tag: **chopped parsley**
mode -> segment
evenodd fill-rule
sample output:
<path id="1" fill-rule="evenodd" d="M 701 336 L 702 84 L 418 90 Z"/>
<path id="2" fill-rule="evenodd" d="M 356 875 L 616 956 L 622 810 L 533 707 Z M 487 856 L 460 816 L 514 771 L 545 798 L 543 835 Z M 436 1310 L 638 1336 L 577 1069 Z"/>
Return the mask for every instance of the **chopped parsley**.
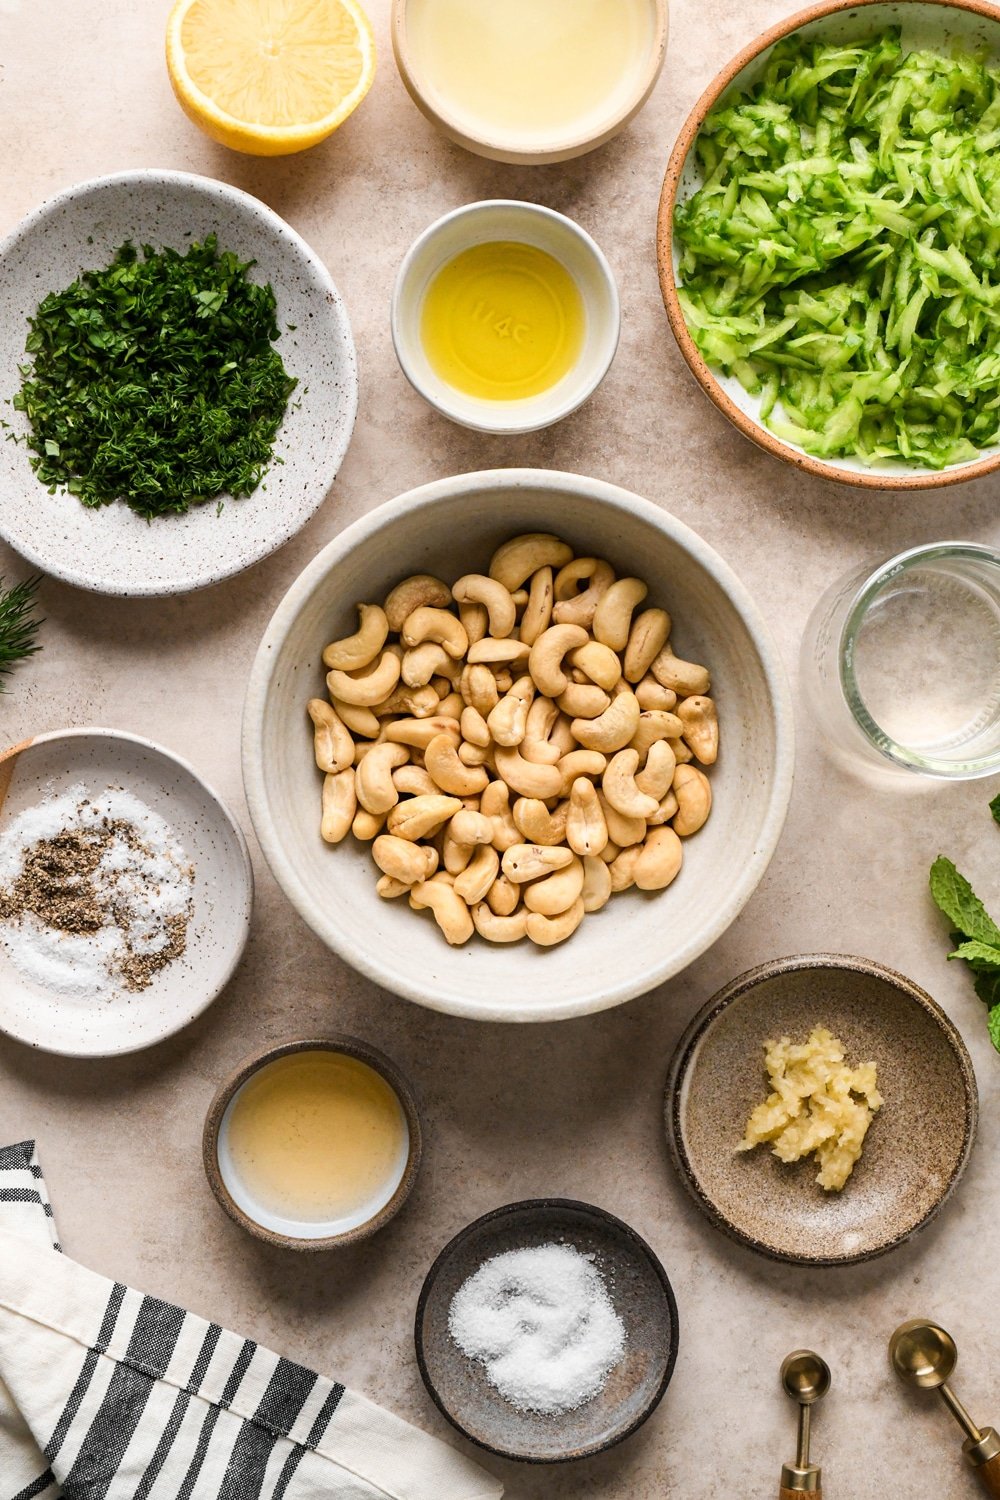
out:
<path id="1" fill-rule="evenodd" d="M 274 342 L 279 336 L 274 291 L 246 279 L 253 262 L 243 262 L 209 236 L 184 252 L 123 244 L 108 268 L 85 272 L 71 286 L 46 296 L 29 322 L 26 350 L 33 360 L 20 368 L 23 383 L 12 404 L 28 418 L 32 468 L 51 492 L 63 487 L 90 508 L 121 500 L 146 519 L 187 511 L 190 506 L 223 495 L 242 498 L 255 491 L 272 460 L 273 445 L 297 381 L 288 375 Z"/>

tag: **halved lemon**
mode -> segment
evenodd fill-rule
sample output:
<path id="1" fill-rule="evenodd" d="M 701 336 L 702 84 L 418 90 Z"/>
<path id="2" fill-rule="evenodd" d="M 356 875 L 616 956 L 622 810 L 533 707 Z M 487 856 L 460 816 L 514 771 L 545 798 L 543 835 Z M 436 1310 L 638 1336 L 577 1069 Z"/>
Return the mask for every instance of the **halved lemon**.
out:
<path id="1" fill-rule="evenodd" d="M 177 99 L 188 116 L 215 140 L 232 149 L 260 156 L 289 154 L 316 145 L 344 122 L 368 92 L 375 73 L 375 45 L 371 24 L 356 0 L 176 0 L 167 22 L 166 51 L 168 73 Z"/>

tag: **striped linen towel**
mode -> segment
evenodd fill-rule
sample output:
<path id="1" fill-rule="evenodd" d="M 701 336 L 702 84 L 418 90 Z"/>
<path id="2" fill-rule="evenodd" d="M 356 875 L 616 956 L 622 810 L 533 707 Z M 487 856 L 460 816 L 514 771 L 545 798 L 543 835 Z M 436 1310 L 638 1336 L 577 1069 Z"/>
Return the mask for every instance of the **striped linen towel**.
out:
<path id="1" fill-rule="evenodd" d="M 503 1486 L 451 1448 L 329 1380 L 182 1309 L 98 1276 L 59 1253 L 53 1218 L 33 1141 L 0 1149 L 0 1500 L 231 1500 L 499 1500 Z"/>

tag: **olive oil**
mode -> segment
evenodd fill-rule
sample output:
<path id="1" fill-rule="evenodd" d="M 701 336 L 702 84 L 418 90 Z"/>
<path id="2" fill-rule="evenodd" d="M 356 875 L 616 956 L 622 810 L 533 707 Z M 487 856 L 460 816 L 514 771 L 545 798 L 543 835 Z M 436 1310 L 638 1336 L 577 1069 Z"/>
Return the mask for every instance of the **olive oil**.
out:
<path id="1" fill-rule="evenodd" d="M 586 320 L 582 296 L 572 276 L 555 257 L 533 245 L 504 241 L 475 245 L 461 252 L 438 272 L 427 289 L 421 312 L 421 338 L 427 359 L 437 376 L 467 396 L 490 401 L 509 401 L 533 397 L 550 389 L 574 367 L 583 346 Z"/>
<path id="2" fill-rule="evenodd" d="M 373 1068 L 355 1058 L 333 1051 L 317 1050 L 288 1054 L 262 1067 L 239 1091 L 230 1110 L 226 1140 L 232 1168 L 249 1198 L 269 1213 L 302 1223 L 359 1224 L 373 1216 L 391 1197 L 405 1170 L 409 1141 L 405 1116 L 395 1091 Z"/>

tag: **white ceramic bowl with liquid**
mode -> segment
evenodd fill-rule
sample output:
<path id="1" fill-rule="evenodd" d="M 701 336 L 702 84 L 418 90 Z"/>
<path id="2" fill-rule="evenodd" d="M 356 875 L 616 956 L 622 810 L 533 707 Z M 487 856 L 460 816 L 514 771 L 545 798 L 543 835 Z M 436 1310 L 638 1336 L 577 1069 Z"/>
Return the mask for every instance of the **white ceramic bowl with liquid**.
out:
<path id="1" fill-rule="evenodd" d="M 440 413 L 463 426 L 482 432 L 513 435 L 550 426 L 573 412 L 592 395 L 610 368 L 619 343 L 621 316 L 618 288 L 610 264 L 592 237 L 568 217 L 539 205 L 513 200 L 487 200 L 458 208 L 430 225 L 408 251 L 397 276 L 391 306 L 392 337 L 400 366 L 413 387 Z M 435 276 L 460 253 L 476 245 L 500 241 L 523 243 L 546 252 L 562 264 L 574 281 L 583 300 L 585 319 L 584 343 L 575 364 L 557 383 L 537 395 L 511 400 L 488 400 L 467 395 L 440 377 L 427 358 L 421 334 L 421 319 L 425 295 Z"/>
<path id="2" fill-rule="evenodd" d="M 668 512 L 628 491 L 592 478 L 538 469 L 502 469 L 443 479 L 406 493 L 352 524 L 314 558 L 281 601 L 264 635 L 250 674 L 243 726 L 243 769 L 251 818 L 269 866 L 295 908 L 327 945 L 376 983 L 429 1008 L 484 1021 L 552 1021 L 606 1009 L 647 991 L 685 968 L 725 932 L 753 893 L 777 846 L 791 790 L 795 743 L 790 688 L 771 634 L 745 587 L 714 549 Z M 449 947 L 429 915 L 378 897 L 371 848 L 350 836 L 333 848 L 320 838 L 321 775 L 316 768 L 306 702 L 325 690 L 321 652 L 328 642 L 355 630 L 355 601 L 380 601 L 403 576 L 424 570 L 451 582 L 465 572 L 485 570 L 498 545 L 524 531 L 555 532 L 581 555 L 606 557 L 620 574 L 637 574 L 649 585 L 649 601 L 671 611 L 677 652 L 710 666 L 721 725 L 721 751 L 711 772 L 714 806 L 706 825 L 685 844 L 684 868 L 673 886 L 661 893 L 624 892 L 586 920 L 567 942 L 544 950 L 525 942 L 497 946 L 475 936 L 462 947 Z"/>

